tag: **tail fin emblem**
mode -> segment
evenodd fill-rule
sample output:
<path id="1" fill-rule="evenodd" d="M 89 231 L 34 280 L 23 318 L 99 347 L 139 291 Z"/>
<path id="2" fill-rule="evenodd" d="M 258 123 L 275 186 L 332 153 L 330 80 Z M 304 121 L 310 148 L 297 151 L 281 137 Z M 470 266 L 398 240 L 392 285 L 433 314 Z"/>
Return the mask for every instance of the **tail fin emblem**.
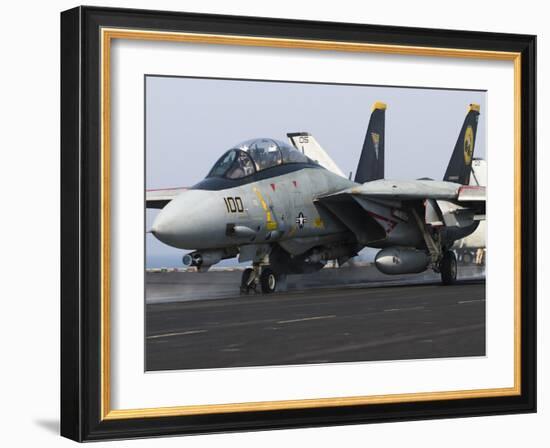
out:
<path id="1" fill-rule="evenodd" d="M 377 160 L 379 156 L 379 150 L 380 134 L 379 134 L 375 132 L 371 132 L 371 138 L 374 146 L 376 158 Z"/>
<path id="2" fill-rule="evenodd" d="M 466 165 L 469 166 L 471 162 L 473 152 L 474 138 L 472 126 L 468 126 L 465 132 L 464 139 L 464 160 Z"/>

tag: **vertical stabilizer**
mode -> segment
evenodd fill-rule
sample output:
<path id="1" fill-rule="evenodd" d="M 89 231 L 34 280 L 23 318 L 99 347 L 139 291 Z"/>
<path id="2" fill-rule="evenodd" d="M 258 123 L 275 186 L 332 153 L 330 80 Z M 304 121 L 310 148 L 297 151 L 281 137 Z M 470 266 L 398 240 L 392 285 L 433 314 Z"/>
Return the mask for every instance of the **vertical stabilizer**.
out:
<path id="1" fill-rule="evenodd" d="M 373 106 L 371 115 L 363 145 L 362 151 L 356 173 L 355 178 L 355 182 L 362 183 L 384 178 L 384 162 L 385 118 L 386 104 L 381 102 L 376 102 Z"/>
<path id="2" fill-rule="evenodd" d="M 455 147 L 444 176 L 443 180 L 458 183 L 465 185 L 469 185 L 472 168 L 471 168 L 474 152 L 476 135 L 478 122 L 478 118 L 480 113 L 480 106 L 476 104 L 470 104 L 467 114 L 457 140 Z"/>
<path id="3" fill-rule="evenodd" d="M 346 177 L 340 169 L 324 149 L 320 145 L 314 137 L 307 132 L 296 132 L 294 133 L 288 133 L 287 136 L 291 144 L 309 158 L 315 161 L 328 170 L 343 177 Z"/>

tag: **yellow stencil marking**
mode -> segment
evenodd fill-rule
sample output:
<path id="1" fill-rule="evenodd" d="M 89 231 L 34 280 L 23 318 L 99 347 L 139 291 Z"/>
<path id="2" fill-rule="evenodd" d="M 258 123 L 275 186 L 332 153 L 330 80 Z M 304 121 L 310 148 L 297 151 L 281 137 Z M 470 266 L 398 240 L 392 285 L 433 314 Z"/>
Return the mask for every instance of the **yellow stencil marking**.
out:
<path id="1" fill-rule="evenodd" d="M 317 217 L 314 222 L 314 227 L 317 228 L 324 228 L 324 224 L 323 220 L 319 217 Z"/>
<path id="2" fill-rule="evenodd" d="M 277 222 L 273 220 L 271 211 L 268 206 L 260 191 L 255 187 L 254 186 L 253 190 L 258 198 L 263 209 L 266 215 L 266 226 L 267 230 L 276 230 L 278 226 L 277 227 Z"/>

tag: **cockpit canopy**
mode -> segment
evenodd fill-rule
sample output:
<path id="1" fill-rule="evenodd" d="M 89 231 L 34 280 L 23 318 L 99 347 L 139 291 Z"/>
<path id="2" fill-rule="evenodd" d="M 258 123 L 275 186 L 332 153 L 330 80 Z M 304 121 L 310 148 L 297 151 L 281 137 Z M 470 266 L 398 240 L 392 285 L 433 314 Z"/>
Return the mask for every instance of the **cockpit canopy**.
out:
<path id="1" fill-rule="evenodd" d="M 313 163 L 310 159 L 294 147 L 284 142 L 272 139 L 264 138 L 258 138 L 242 142 L 226 152 L 216 163 L 207 176 L 208 177 L 224 177 L 230 179 L 239 179 L 278 165 L 294 163 Z"/>

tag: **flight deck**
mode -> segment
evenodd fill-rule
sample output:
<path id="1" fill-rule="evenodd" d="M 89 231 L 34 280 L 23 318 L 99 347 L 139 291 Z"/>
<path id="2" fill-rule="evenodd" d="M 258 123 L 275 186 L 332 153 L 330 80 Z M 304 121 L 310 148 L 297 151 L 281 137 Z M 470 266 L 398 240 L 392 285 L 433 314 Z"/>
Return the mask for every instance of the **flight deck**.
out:
<path id="1" fill-rule="evenodd" d="M 146 367 L 147 371 L 328 363 L 333 362 L 377 361 L 474 356 L 484 356 L 486 352 L 486 332 L 485 281 L 483 267 L 460 267 L 458 283 L 444 287 L 434 273 L 386 277 L 371 267 L 327 269 L 315 274 L 290 276 L 286 291 L 269 294 L 239 295 L 238 285 L 241 270 L 223 270 L 204 273 L 184 272 L 146 272 Z"/>

